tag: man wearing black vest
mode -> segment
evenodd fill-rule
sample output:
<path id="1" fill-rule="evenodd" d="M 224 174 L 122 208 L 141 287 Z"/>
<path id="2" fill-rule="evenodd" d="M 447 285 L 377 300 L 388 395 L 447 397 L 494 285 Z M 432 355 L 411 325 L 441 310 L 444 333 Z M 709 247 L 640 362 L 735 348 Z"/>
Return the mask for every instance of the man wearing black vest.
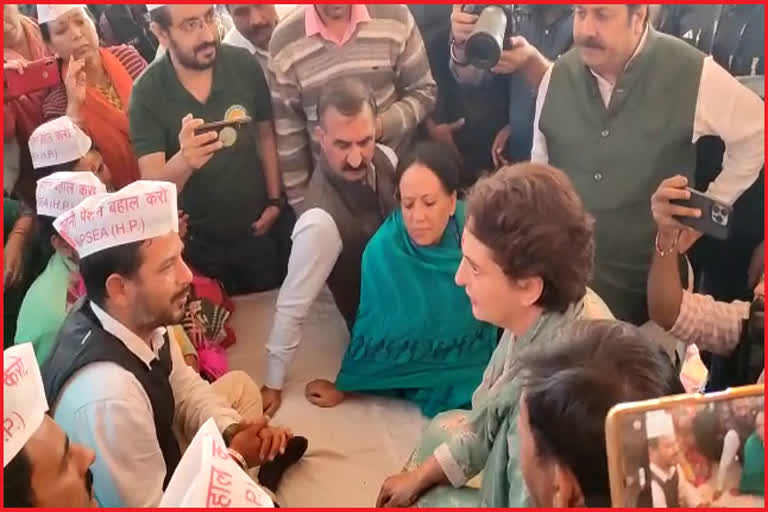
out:
<path id="1" fill-rule="evenodd" d="M 57 231 L 77 251 L 88 296 L 73 309 L 60 331 L 53 351 L 43 370 L 45 391 L 55 419 L 73 441 L 93 448 L 97 458 L 93 466 L 95 498 L 104 507 L 156 507 L 181 457 L 175 431 L 189 440 L 206 420 L 213 418 L 228 444 L 231 456 L 245 466 L 258 465 L 285 449 L 289 435 L 285 430 L 266 427 L 264 418 L 243 418 L 226 404 L 196 372 L 186 365 L 177 344 L 169 342 L 164 326 L 178 323 L 184 311 L 192 276 L 181 256 L 183 245 L 178 234 L 177 190 L 173 183 L 138 181 L 113 194 L 96 194 L 53 221 Z"/>
<path id="2" fill-rule="evenodd" d="M 642 507 L 650 507 L 671 508 L 704 506 L 705 504 L 699 495 L 698 490 L 689 482 L 678 464 L 679 456 L 679 447 L 674 428 L 672 416 L 666 411 L 654 411 L 646 415 L 646 431 L 648 442 L 649 468 L 648 483 L 639 495 L 637 506 Z"/>
<path id="3" fill-rule="evenodd" d="M 617 318 L 642 325 L 648 318 L 645 291 L 656 231 L 647 203 L 662 180 L 680 174 L 692 182 L 696 163 L 696 140 L 707 135 L 719 136 L 726 147 L 723 170 L 709 186 L 707 194 L 731 205 L 756 180 L 764 160 L 764 103 L 712 59 L 682 41 L 657 32 L 648 23 L 647 5 L 576 5 L 574 11 L 574 49 L 562 56 L 544 75 L 538 91 L 532 161 L 549 163 L 566 171 L 588 209 L 596 218 L 596 256 L 593 289 L 603 298 Z"/>
<path id="4" fill-rule="evenodd" d="M 359 303 L 361 261 L 365 246 L 395 205 L 395 172 L 397 157 L 392 149 L 376 143 L 376 107 L 374 99 L 367 87 L 358 80 L 346 78 L 333 81 L 324 88 L 319 97 L 317 136 L 323 155 L 312 175 L 304 203 L 304 213 L 299 217 L 292 235 L 293 245 L 288 265 L 288 273 L 277 300 L 274 324 L 267 345 L 267 367 L 262 397 L 265 413 L 272 416 L 280 405 L 282 388 L 287 369 L 301 340 L 302 325 L 311 306 L 327 282 L 347 326 L 351 328 Z"/>

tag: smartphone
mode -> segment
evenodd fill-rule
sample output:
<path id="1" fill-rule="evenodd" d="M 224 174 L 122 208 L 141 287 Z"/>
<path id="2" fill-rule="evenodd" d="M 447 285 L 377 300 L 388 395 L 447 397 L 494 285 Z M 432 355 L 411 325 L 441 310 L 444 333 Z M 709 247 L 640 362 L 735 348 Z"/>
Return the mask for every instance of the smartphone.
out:
<path id="1" fill-rule="evenodd" d="M 611 409 L 606 419 L 606 438 L 612 507 L 694 507 L 698 506 L 764 508 L 764 384 L 729 389 L 720 393 L 682 395 L 639 402 L 620 404 Z"/>
<path id="2" fill-rule="evenodd" d="M 671 200 L 673 204 L 701 210 L 702 215 L 698 218 L 679 216 L 674 218 L 687 226 L 691 227 L 704 234 L 722 240 L 724 240 L 728 238 L 733 220 L 733 209 L 731 206 L 716 200 L 699 191 L 689 188 L 687 189 L 691 195 L 690 199 L 686 200 Z"/>
<path id="3" fill-rule="evenodd" d="M 251 122 L 252 118 L 248 116 L 244 116 L 237 119 L 219 121 L 205 124 L 194 130 L 196 136 L 207 132 L 214 131 L 218 132 L 218 139 L 222 142 L 224 147 L 231 147 L 236 143 L 239 137 L 240 129 Z"/>
<path id="4" fill-rule="evenodd" d="M 6 93 L 11 97 L 15 97 L 41 90 L 53 87 L 61 83 L 61 76 L 59 62 L 55 57 L 51 57 L 29 62 L 22 73 L 14 69 L 10 69 L 4 70 L 4 80 L 6 87 Z"/>

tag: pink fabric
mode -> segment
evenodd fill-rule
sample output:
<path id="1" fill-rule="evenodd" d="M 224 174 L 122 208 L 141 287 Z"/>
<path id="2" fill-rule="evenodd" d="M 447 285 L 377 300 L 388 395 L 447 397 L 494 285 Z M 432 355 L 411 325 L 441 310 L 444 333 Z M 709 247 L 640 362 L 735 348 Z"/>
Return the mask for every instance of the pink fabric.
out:
<path id="1" fill-rule="evenodd" d="M 340 40 L 328 30 L 313 5 L 308 5 L 305 9 L 305 28 L 306 36 L 309 37 L 318 34 L 323 38 L 340 46 L 342 46 L 350 40 L 359 23 L 370 21 L 371 18 L 367 8 L 364 4 L 353 4 L 351 8 L 349 26 Z"/>
<path id="2" fill-rule="evenodd" d="M 204 373 L 213 380 L 216 380 L 228 372 L 228 361 L 226 355 L 221 347 L 215 346 L 208 346 L 197 350 L 199 366 Z"/>
<path id="3" fill-rule="evenodd" d="M 746 302 L 736 301 L 729 303 L 715 301 L 711 296 L 684 292 L 679 314 L 675 324 L 669 333 L 684 342 L 696 344 L 700 350 L 705 350 L 722 355 L 729 355 L 737 344 L 740 338 L 743 320 L 748 319 L 750 304 Z"/>

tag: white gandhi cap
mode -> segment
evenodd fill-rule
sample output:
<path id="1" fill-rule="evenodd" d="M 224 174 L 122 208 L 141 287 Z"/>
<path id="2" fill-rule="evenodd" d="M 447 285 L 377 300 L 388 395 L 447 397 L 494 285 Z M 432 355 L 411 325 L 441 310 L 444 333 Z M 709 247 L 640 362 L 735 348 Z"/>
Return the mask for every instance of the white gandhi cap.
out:
<path id="1" fill-rule="evenodd" d="M 4 352 L 4 398 L 3 402 L 4 410 L 4 468 L 17 455 L 42 424 L 48 405 L 44 391 L 43 383 L 32 343 L 25 343 L 8 348 Z"/>
<path id="2" fill-rule="evenodd" d="M 36 190 L 36 200 L 37 214 L 55 218 L 75 207 L 85 199 L 93 195 L 107 193 L 106 187 L 92 172 L 57 172 L 38 180 Z"/>
<path id="3" fill-rule="evenodd" d="M 86 154 L 92 147 L 92 141 L 68 116 L 63 116 L 45 123 L 36 128 L 31 135 L 28 143 L 34 169 L 70 163 L 78 160 Z"/>
<path id="4" fill-rule="evenodd" d="M 85 4 L 37 4 L 38 23 L 41 24 L 50 22 L 65 14 L 71 10 L 78 8 L 86 8 Z"/>
<path id="5" fill-rule="evenodd" d="M 647 439 L 654 439 L 662 437 L 675 437 L 675 431 L 672 417 L 668 412 L 661 410 L 656 410 L 646 412 L 646 429 Z"/>
<path id="6" fill-rule="evenodd" d="M 137 181 L 112 194 L 98 194 L 87 198 L 74 208 L 59 216 L 54 222 L 54 227 L 59 233 L 77 252 L 81 258 L 113 247 L 146 240 L 162 236 L 179 230 L 176 186 L 170 182 L 152 181 Z"/>

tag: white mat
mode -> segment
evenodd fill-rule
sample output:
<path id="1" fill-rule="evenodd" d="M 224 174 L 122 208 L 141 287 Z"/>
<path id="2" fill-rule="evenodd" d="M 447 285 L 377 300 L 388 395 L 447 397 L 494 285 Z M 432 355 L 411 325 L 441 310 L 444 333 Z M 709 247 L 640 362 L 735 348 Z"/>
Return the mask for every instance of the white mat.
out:
<path id="1" fill-rule="evenodd" d="M 335 379 L 344 352 L 349 341 L 344 323 L 327 293 L 321 296 L 304 327 L 304 340 L 289 371 L 281 407 L 273 422 L 290 427 L 295 434 L 305 436 L 309 441 L 309 450 L 301 462 L 287 472 L 276 497 L 282 507 L 373 507 L 381 484 L 386 477 L 400 470 L 419 440 L 426 421 L 417 408 L 403 401 L 371 397 L 346 401 L 334 409 L 321 409 L 309 403 L 304 396 L 305 384 L 315 378 Z M 265 342 L 272 325 L 276 292 L 236 298 L 236 311 L 232 321 L 238 337 L 237 344 L 228 351 L 231 369 L 245 370 L 258 383 L 262 382 Z"/>

